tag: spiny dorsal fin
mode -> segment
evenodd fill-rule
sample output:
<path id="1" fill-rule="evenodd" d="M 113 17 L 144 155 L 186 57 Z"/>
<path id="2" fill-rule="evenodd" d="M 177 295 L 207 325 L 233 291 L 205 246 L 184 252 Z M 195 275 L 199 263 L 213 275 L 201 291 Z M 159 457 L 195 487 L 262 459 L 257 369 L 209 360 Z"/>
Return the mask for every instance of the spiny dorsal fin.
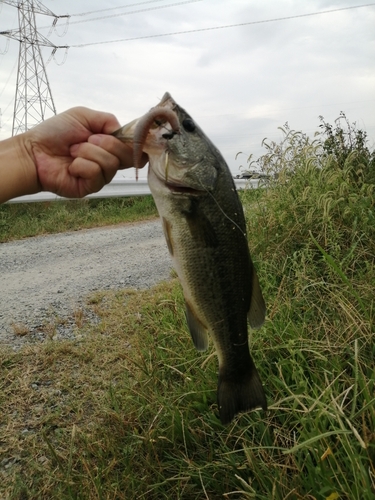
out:
<path id="1" fill-rule="evenodd" d="M 186 301 L 186 317 L 188 326 L 193 342 L 195 346 L 198 351 L 205 351 L 208 347 L 208 337 L 207 330 L 204 326 L 196 316 L 194 312 Z"/>

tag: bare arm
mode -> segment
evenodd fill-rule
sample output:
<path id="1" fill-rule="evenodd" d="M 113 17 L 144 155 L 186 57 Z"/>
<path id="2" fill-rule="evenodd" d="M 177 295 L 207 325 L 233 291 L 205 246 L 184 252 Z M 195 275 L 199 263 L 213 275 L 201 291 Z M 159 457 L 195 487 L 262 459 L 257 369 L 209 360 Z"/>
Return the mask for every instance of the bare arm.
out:
<path id="1" fill-rule="evenodd" d="M 28 154 L 20 136 L 19 136 L 0 142 L 0 204 L 12 198 L 26 194 L 30 194 L 35 193 L 41 190 L 37 180 L 35 167 L 29 159 Z"/>

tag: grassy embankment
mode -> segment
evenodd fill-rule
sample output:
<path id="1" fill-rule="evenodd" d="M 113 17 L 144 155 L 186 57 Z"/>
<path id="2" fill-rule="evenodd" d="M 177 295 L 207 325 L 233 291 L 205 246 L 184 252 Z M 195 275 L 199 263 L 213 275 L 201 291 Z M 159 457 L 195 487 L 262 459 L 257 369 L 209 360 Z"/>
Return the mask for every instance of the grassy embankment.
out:
<path id="1" fill-rule="evenodd" d="M 311 142 L 301 135 L 288 133 L 288 152 L 272 146 L 262 161 L 279 172 L 278 182 L 269 188 L 243 194 L 250 244 L 268 306 L 268 318 L 264 326 L 251 334 L 252 353 L 264 384 L 269 403 L 269 413 L 255 412 L 241 416 L 225 428 L 217 419 L 216 396 L 217 366 L 214 352 L 198 353 L 194 350 L 185 324 L 180 286 L 173 280 L 150 291 L 97 293 L 88 302 L 102 320 L 95 326 L 79 321 L 81 337 L 73 342 L 50 342 L 28 347 L 17 353 L 0 353 L 0 451 L 0 498 L 21 499 L 247 499 L 372 500 L 375 494 L 374 257 L 375 253 L 374 186 L 367 181 L 362 159 L 353 150 L 342 163 L 335 155 L 324 154 L 320 140 Z"/>
<path id="2" fill-rule="evenodd" d="M 147 196 L 105 199 L 78 200 L 21 204 L 10 204 L 0 205 L 0 243 L 11 240 L 40 235 L 97 227 L 114 224 L 139 221 L 158 216 L 152 196 Z"/>

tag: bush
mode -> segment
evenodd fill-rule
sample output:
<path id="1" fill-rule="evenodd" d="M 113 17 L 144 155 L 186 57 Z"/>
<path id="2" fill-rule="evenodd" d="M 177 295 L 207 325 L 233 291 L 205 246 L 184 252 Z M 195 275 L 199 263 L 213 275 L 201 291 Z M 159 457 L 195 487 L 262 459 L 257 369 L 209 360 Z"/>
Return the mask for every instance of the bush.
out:
<path id="1" fill-rule="evenodd" d="M 324 153 L 332 156 L 341 168 L 344 168 L 348 159 L 352 166 L 352 173 L 353 181 L 358 182 L 362 181 L 375 183 L 375 150 L 371 151 L 368 146 L 367 132 L 357 128 L 356 123 L 350 123 L 344 112 L 341 112 L 339 118 L 335 119 L 336 126 L 335 128 L 324 120 L 323 116 L 320 116 L 322 134 L 324 140 L 322 145 Z"/>
<path id="2" fill-rule="evenodd" d="M 267 353 L 268 371 L 274 364 L 273 375 L 282 379 L 289 391 L 304 401 L 311 395 L 317 401 L 300 410 L 304 424 L 295 423 L 306 431 L 308 425 L 319 434 L 329 432 L 334 428 L 343 429 L 343 418 L 354 432 L 353 439 L 327 440 L 326 447 L 331 451 L 336 446 L 335 463 L 325 477 L 323 472 L 325 459 L 318 459 L 317 474 L 311 490 L 317 498 L 332 498 L 323 494 L 328 484 L 334 484 L 339 498 L 372 498 L 374 493 L 370 470 L 375 470 L 374 357 L 375 217 L 374 211 L 375 197 L 373 180 L 374 154 L 367 146 L 365 132 L 355 129 L 342 114 L 339 120 L 346 119 L 347 131 L 338 124 L 335 129 L 323 121 L 323 130 L 311 139 L 304 133 L 291 130 L 287 125 L 282 128 L 284 136 L 280 143 L 264 141 L 267 152 L 257 161 L 257 167 L 272 175 L 269 187 L 261 189 L 255 203 L 253 194 L 244 195 L 250 245 L 258 266 L 258 272 L 268 308 L 267 332 L 260 336 L 268 345 Z M 355 463 L 363 465 L 363 484 L 356 483 Z M 314 409 L 324 401 L 320 411 Z M 339 456 L 339 449 L 347 451 Z"/>

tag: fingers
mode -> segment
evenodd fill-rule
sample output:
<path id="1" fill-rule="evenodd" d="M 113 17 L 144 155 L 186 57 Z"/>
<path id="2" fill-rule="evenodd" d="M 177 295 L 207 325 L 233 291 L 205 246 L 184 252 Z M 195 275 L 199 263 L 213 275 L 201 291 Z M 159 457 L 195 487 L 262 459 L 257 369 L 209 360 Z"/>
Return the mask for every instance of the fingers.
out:
<path id="1" fill-rule="evenodd" d="M 70 109 L 63 113 L 70 120 L 72 120 L 84 126 L 86 130 L 96 134 L 104 133 L 102 134 L 109 134 L 116 130 L 121 126 L 117 119 L 113 114 L 99 111 L 84 107 L 76 107 Z"/>
<path id="2" fill-rule="evenodd" d="M 104 178 L 103 171 L 97 163 L 82 157 L 79 157 L 74 159 L 69 168 L 69 173 L 72 178 L 76 178 L 75 189 L 78 192 L 77 197 L 83 197 L 89 194 L 100 191 L 106 183 L 110 182 L 111 178 L 109 178 L 107 173 L 107 178 Z"/>
<path id="3" fill-rule="evenodd" d="M 74 159 L 68 168 L 70 176 L 76 178 L 78 184 L 79 196 L 86 196 L 87 194 L 99 191 L 103 186 L 111 181 L 115 175 L 118 169 L 132 167 L 134 163 L 133 158 L 133 150 L 131 144 L 126 144 L 111 135 L 101 134 L 94 134 L 89 137 L 87 141 L 74 145 L 70 147 L 70 154 Z M 141 165 L 144 166 L 148 162 L 148 157 L 145 153 L 142 157 Z"/>
<path id="4" fill-rule="evenodd" d="M 72 146 L 70 149 L 70 153 L 74 160 L 69 171 L 72 175 L 86 178 L 86 172 L 83 171 L 82 173 L 77 171 L 78 166 L 86 165 L 85 161 L 80 162 L 76 160 L 87 160 L 89 164 L 93 164 L 97 166 L 96 173 L 103 178 L 105 183 L 110 182 L 116 173 L 120 165 L 120 161 L 118 156 L 103 148 L 92 143 L 85 142 Z"/>
<path id="5" fill-rule="evenodd" d="M 92 151 L 89 153 L 80 147 L 79 153 L 73 155 L 72 150 L 72 144 L 76 143 L 81 145 L 87 141 L 90 144 L 98 146 L 114 156 L 118 159 L 117 169 L 122 169 L 129 168 L 134 166 L 133 148 L 133 143 L 124 143 L 111 135 L 112 132 L 118 129 L 120 125 L 116 117 L 112 114 L 93 110 L 88 108 L 80 107 L 75 107 L 59 115 L 70 123 L 67 127 L 68 131 L 65 135 L 70 133 L 70 137 L 65 139 L 70 141 L 70 151 L 73 157 L 79 156 L 86 157 L 91 160 L 96 161 Z M 99 156 L 98 163 L 105 168 L 108 157 Z M 140 166 L 143 167 L 148 161 L 148 156 L 144 153 L 141 159 Z M 60 130 L 59 137 L 64 136 Z M 111 162 L 108 167 L 111 169 Z"/>
<path id="6" fill-rule="evenodd" d="M 88 142 L 101 148 L 105 150 L 115 156 L 118 160 L 118 168 L 124 169 L 125 168 L 129 168 L 134 165 L 132 145 L 124 143 L 114 137 L 110 135 L 101 134 L 97 134 L 89 137 Z"/>
<path id="7" fill-rule="evenodd" d="M 133 143 L 124 143 L 111 135 L 97 134 L 89 137 L 88 142 L 97 145 L 102 148 L 106 150 L 114 155 L 118 158 L 120 163 L 117 169 L 123 169 L 130 168 L 134 166 L 134 158 Z M 148 161 L 148 157 L 146 153 L 143 153 L 140 164 L 140 168 L 144 167 Z"/>

